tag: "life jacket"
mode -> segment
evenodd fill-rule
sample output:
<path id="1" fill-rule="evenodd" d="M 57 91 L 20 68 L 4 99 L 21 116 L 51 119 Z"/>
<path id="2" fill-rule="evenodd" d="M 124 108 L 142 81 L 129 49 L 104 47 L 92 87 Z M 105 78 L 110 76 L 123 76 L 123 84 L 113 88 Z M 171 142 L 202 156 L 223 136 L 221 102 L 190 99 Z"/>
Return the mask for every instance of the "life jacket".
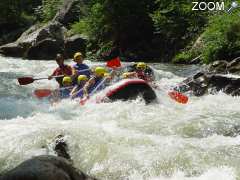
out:
<path id="1" fill-rule="evenodd" d="M 139 73 L 137 70 L 137 76 L 139 79 L 143 79 L 143 80 L 147 81 L 148 79 L 144 72 L 143 71 L 139 71 Z"/>
<path id="2" fill-rule="evenodd" d="M 72 74 L 72 70 L 71 66 L 65 65 L 63 67 L 59 67 L 55 69 L 55 70 L 52 74 L 52 76 L 60 76 L 58 75 L 71 76 Z M 63 86 L 62 83 L 63 77 L 57 77 L 59 78 L 55 78 L 61 88 Z"/>
<path id="3" fill-rule="evenodd" d="M 81 75 L 85 75 L 89 78 L 90 78 L 91 72 L 89 66 L 87 66 L 87 65 L 82 63 L 82 64 L 75 63 L 77 64 L 73 65 L 73 67 L 77 72 L 78 76 Z"/>

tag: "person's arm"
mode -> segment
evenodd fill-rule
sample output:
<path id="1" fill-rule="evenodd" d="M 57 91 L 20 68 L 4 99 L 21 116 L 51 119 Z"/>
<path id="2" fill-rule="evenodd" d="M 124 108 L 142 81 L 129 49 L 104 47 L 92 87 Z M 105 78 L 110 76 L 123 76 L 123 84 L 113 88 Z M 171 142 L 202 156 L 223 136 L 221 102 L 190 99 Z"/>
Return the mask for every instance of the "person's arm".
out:
<path id="1" fill-rule="evenodd" d="M 77 91 L 78 87 L 78 85 L 74 86 L 74 87 L 70 93 L 70 96 L 73 97 L 74 97 Z"/>
<path id="2" fill-rule="evenodd" d="M 135 72 L 128 72 L 123 74 L 123 78 L 128 78 L 137 77 L 137 73 Z"/>
<path id="3" fill-rule="evenodd" d="M 87 82 L 86 83 L 83 88 L 84 96 L 87 96 L 85 97 L 89 96 L 88 91 L 88 90 L 92 84 L 93 85 L 95 83 L 95 79 L 93 78 L 92 78 Z"/>

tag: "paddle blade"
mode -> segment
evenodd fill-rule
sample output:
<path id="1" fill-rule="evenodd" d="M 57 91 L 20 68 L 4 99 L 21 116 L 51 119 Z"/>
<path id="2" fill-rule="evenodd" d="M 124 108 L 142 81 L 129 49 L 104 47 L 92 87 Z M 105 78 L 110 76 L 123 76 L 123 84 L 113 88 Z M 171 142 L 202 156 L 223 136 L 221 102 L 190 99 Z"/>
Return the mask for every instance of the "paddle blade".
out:
<path id="1" fill-rule="evenodd" d="M 185 104 L 188 102 L 188 97 L 185 95 L 179 92 L 175 91 L 172 91 L 167 94 L 174 100 L 180 103 Z"/>
<path id="2" fill-rule="evenodd" d="M 42 98 L 50 96 L 52 93 L 53 92 L 49 89 L 38 89 L 34 91 L 34 95 L 39 98 Z"/>
<path id="3" fill-rule="evenodd" d="M 31 83 L 35 81 L 34 80 L 32 77 L 20 77 L 22 78 L 18 78 L 18 81 L 20 85 L 26 85 Z"/>
<path id="4" fill-rule="evenodd" d="M 113 59 L 108 61 L 107 64 L 108 67 L 112 68 L 121 67 L 121 62 L 119 57 L 117 57 Z"/>

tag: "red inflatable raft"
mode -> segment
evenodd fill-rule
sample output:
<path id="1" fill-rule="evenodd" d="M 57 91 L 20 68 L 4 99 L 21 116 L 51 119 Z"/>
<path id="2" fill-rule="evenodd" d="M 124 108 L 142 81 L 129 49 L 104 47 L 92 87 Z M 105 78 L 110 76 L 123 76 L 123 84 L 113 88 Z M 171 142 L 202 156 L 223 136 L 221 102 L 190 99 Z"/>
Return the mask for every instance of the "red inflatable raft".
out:
<path id="1" fill-rule="evenodd" d="M 152 102 L 156 100 L 157 97 L 154 91 L 150 85 L 145 81 L 140 79 L 124 79 L 108 87 L 104 90 L 104 96 L 113 101 L 118 100 L 130 100 L 135 99 L 140 96 L 141 97 L 143 98 L 146 103 L 147 104 Z"/>

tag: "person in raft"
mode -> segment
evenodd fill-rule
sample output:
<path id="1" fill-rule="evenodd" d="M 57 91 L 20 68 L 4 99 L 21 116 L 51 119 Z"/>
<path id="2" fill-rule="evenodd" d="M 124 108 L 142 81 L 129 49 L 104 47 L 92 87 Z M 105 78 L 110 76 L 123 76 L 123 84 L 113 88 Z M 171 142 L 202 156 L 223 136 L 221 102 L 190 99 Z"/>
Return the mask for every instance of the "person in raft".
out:
<path id="1" fill-rule="evenodd" d="M 154 81 L 154 75 L 152 70 L 147 64 L 143 62 L 138 62 L 140 63 L 135 64 L 129 68 L 132 68 L 127 72 L 123 73 L 122 78 L 137 78 L 142 79 L 148 82 L 150 82 Z"/>
<path id="2" fill-rule="evenodd" d="M 110 75 L 106 77 L 105 75 L 107 72 L 105 68 L 103 67 L 96 67 L 94 71 L 94 74 L 84 86 L 83 90 L 84 94 L 85 97 L 89 97 L 89 94 L 95 91 L 98 91 L 104 89 L 106 86 L 106 81 L 111 77 Z"/>
<path id="3" fill-rule="evenodd" d="M 59 89 L 60 97 L 62 99 L 69 98 L 70 96 L 70 94 L 73 88 L 73 82 L 71 77 L 70 76 L 66 76 L 63 78 L 62 85 L 63 83 L 63 87 Z"/>
<path id="4" fill-rule="evenodd" d="M 73 82 L 71 77 L 70 76 L 67 76 L 63 77 L 62 83 L 62 87 L 58 89 L 54 90 L 51 96 L 51 99 L 52 103 L 58 102 L 59 100 L 69 98 L 70 96 L 70 94 L 73 88 Z"/>
<path id="5" fill-rule="evenodd" d="M 88 65 L 87 65 L 83 63 L 84 59 L 82 53 L 80 52 L 78 52 L 74 54 L 74 59 L 72 60 L 76 63 L 73 65 L 75 82 L 77 85 L 77 79 L 79 75 L 86 75 L 88 79 L 89 77 L 90 79 L 90 77 L 92 73 L 91 74 L 91 70 Z"/>
<path id="6" fill-rule="evenodd" d="M 64 63 L 64 59 L 62 54 L 57 54 L 56 57 L 56 62 L 58 65 L 58 66 L 54 71 L 48 78 L 50 81 L 54 76 L 58 76 L 63 75 L 62 77 L 57 77 L 56 80 L 58 83 L 60 88 L 63 87 L 62 81 L 63 83 L 63 77 L 66 76 L 72 76 L 74 73 L 74 71 L 72 67 L 68 65 L 65 65 Z"/>
<path id="7" fill-rule="evenodd" d="M 70 94 L 72 98 L 82 98 L 83 96 L 83 88 L 87 81 L 89 80 L 87 76 L 85 75 L 79 75 L 77 79 L 77 85 L 75 85 Z"/>

